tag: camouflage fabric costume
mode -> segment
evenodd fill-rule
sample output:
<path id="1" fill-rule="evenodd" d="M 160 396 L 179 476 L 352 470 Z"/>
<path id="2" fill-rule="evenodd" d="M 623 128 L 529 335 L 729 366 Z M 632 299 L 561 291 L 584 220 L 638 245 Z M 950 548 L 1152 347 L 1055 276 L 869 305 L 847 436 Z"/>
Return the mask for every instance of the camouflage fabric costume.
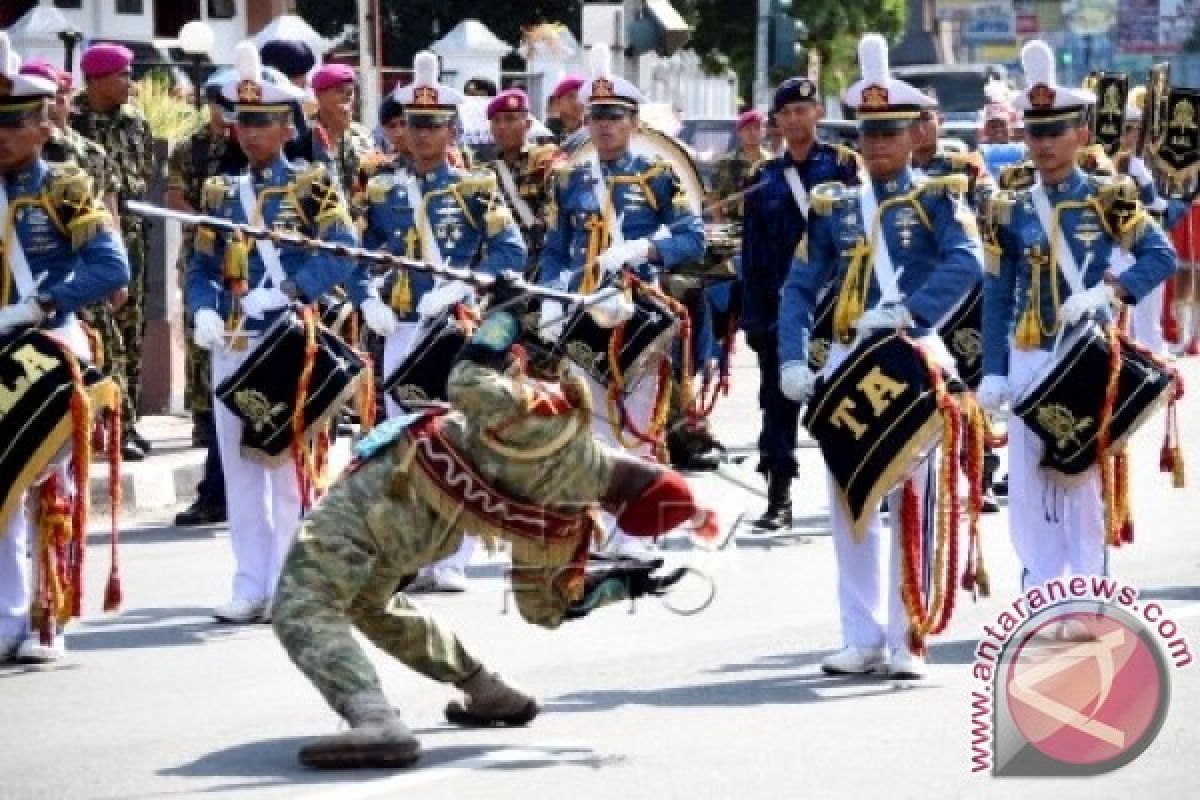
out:
<path id="1" fill-rule="evenodd" d="M 456 552 L 466 531 L 492 544 L 501 537 L 512 545 L 513 587 L 518 609 L 526 620 L 550 628 L 602 605 L 636 595 L 640 590 L 589 590 L 583 571 L 595 526 L 588 509 L 610 496 L 633 497 L 647 485 L 617 480 L 631 461 L 596 440 L 590 431 L 590 396 L 583 383 L 543 384 L 471 356 L 471 345 L 449 375 L 448 395 L 456 410 L 445 414 L 400 416 L 383 423 L 357 448 L 358 460 L 306 518 L 284 565 L 272 609 L 273 628 L 291 658 L 335 710 L 354 726 L 350 732 L 329 737 L 301 751 L 301 761 L 312 766 L 402 765 L 416 760 L 417 742 L 390 709 L 375 671 L 350 631 L 355 626 L 376 646 L 425 676 L 463 687 L 468 704 L 448 707 L 448 719 L 524 725 L 537 713 L 535 701 L 491 676 L 451 631 L 394 589 L 415 577 L 419 569 Z M 501 327 L 504 354 L 516 337 L 518 325 L 511 313 L 491 314 L 472 341 L 491 336 L 490 327 Z M 448 451 L 457 455 L 465 469 L 448 471 L 453 480 L 440 480 L 437 466 Z M 565 520 L 531 535 L 517 518 Z M 499 505 L 466 501 L 478 490 L 490 491 Z M 659 467 L 633 462 L 635 471 L 657 471 Z M 581 613 L 569 614 L 582 600 L 588 605 Z"/>
<path id="2" fill-rule="evenodd" d="M 336 178 L 345 198 L 351 199 L 365 182 L 367 174 L 373 171 L 373 166 L 376 160 L 370 155 L 378 152 L 374 139 L 369 129 L 359 123 L 352 122 L 339 141 L 326 148 L 323 143 L 324 129 L 315 117 L 310 120 L 310 128 L 285 146 L 285 156 L 292 161 L 298 160 L 323 163 Z"/>
<path id="3" fill-rule="evenodd" d="M 719 202 L 744 190 L 756 164 L 771 157 L 766 149 L 760 147 L 760 157 L 753 160 L 747 157 L 742 148 L 738 147 L 718 159 L 714 167 L 711 192 Z M 740 199 L 722 206 L 724 220 L 730 222 L 741 222 L 743 215 L 743 204 Z"/>
<path id="4" fill-rule="evenodd" d="M 113 374 L 123 389 L 122 426 L 130 432 L 138 416 L 141 394 L 142 339 L 144 335 L 146 250 L 145 229 L 141 217 L 125 212 L 125 204 L 132 199 L 144 199 L 148 181 L 153 173 L 153 138 L 148 124 L 139 111 L 127 104 L 105 113 L 92 108 L 85 93 L 80 93 L 70 119 L 70 126 L 83 136 L 101 145 L 108 154 L 115 183 L 110 187 L 116 196 L 123 240 L 128 254 L 131 273 L 128 301 L 115 314 L 115 322 L 122 341 L 105 344 L 112 357 Z"/>
<path id="5" fill-rule="evenodd" d="M 204 183 L 210 176 L 239 174 L 247 161 L 239 146 L 227 136 L 215 134 L 211 127 L 206 126 L 175 146 L 168 157 L 167 188 L 181 191 L 187 203 L 194 209 L 202 209 L 202 191 Z M 196 347 L 193 338 L 193 326 L 185 323 L 185 407 L 193 413 L 212 412 L 211 361 L 207 352 Z M 184 235 L 177 265 L 181 285 L 191 251 L 191 237 Z"/>

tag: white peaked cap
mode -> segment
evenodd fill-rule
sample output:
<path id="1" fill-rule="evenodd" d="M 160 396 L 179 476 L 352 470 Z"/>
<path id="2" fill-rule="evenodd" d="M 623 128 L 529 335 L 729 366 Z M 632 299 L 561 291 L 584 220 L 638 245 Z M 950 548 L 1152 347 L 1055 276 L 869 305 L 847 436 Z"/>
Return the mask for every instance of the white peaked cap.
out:
<path id="1" fill-rule="evenodd" d="M 396 89 L 393 96 L 396 101 L 405 107 L 407 113 L 444 113 L 454 111 L 465 99 L 461 92 L 449 86 L 438 83 L 440 69 L 438 58 L 432 51 L 421 51 L 416 54 L 413 63 L 413 79 L 411 83 Z"/>
<path id="2" fill-rule="evenodd" d="M 589 54 L 589 78 L 579 90 L 578 99 L 583 103 L 589 105 L 616 105 L 636 110 L 638 106 L 646 101 L 645 97 L 632 82 L 612 74 L 611 61 L 611 53 L 608 46 L 602 43 L 593 44 Z"/>
<path id="3" fill-rule="evenodd" d="M 896 122 L 900 124 L 918 117 L 922 109 L 937 107 L 936 100 L 920 91 L 908 83 L 889 75 L 888 46 L 883 36 L 877 33 L 867 33 L 860 39 L 858 50 L 861 79 L 851 86 L 843 95 L 844 103 L 855 110 L 859 121 L 874 123 Z"/>
<path id="4" fill-rule="evenodd" d="M 222 86 L 222 95 L 234 105 L 236 111 L 251 112 L 255 111 L 270 112 L 288 110 L 292 104 L 303 99 L 305 93 L 288 81 L 279 82 L 263 69 L 259 52 L 253 41 L 244 40 L 235 47 L 233 60 L 234 66 Z"/>
<path id="5" fill-rule="evenodd" d="M 1043 40 L 1032 40 L 1023 47 L 1021 55 L 1022 66 L 1025 76 L 1026 88 L 1017 95 L 1014 106 L 1024 112 L 1028 121 L 1050 121 L 1064 118 L 1086 106 L 1094 103 L 1096 99 L 1094 93 L 1083 89 L 1059 86 L 1057 81 L 1054 51 Z"/>
<path id="6" fill-rule="evenodd" d="M 51 81 L 38 75 L 24 75 L 19 73 L 22 61 L 18 53 L 13 49 L 7 33 L 0 31 L 0 80 L 7 84 L 7 92 L 0 93 L 0 110 L 16 111 L 34 107 L 39 99 L 55 95 L 58 90 L 57 82 Z"/>

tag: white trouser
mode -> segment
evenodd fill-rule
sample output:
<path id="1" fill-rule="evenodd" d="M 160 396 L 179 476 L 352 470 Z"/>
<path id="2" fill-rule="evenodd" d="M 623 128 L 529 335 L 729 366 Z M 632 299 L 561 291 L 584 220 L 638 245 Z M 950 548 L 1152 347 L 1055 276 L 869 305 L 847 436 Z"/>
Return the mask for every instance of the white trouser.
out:
<path id="1" fill-rule="evenodd" d="M 1134 341 L 1146 348 L 1155 355 L 1167 355 L 1167 344 L 1163 334 L 1162 323 L 1164 287 L 1160 284 L 1130 310 L 1130 331 Z"/>
<path id="2" fill-rule="evenodd" d="M 831 529 L 838 571 L 838 598 L 844 645 L 865 648 L 886 647 L 890 650 L 907 652 L 910 623 L 902 597 L 903 569 L 901 542 L 901 519 L 904 491 L 903 483 L 888 495 L 888 523 L 884 522 L 882 512 L 875 511 L 869 518 L 861 541 L 854 541 L 852 518 L 839 500 L 832 474 L 827 472 Z M 938 462 L 941 450 L 935 449 L 909 476 L 916 490 L 924 527 L 928 530 L 936 499 L 936 486 L 930 480 L 930 475 Z M 929 334 L 919 340 L 935 361 L 952 371 L 955 363 L 937 334 Z M 853 347 L 834 342 L 822 374 L 830 376 L 852 351 Z M 924 549 L 932 558 L 932 546 Z"/>
<path id="3" fill-rule="evenodd" d="M 413 348 L 420 326 L 420 322 L 399 322 L 395 331 L 385 339 L 383 359 L 383 378 L 390 377 L 392 373 Z M 426 571 L 447 568 L 464 572 L 472 557 L 477 541 L 476 536 L 464 536 L 459 549 L 452 555 L 427 567 Z M 388 418 L 393 417 L 401 413 L 403 409 L 389 394 L 385 399 L 385 406 Z"/>
<path id="4" fill-rule="evenodd" d="M 611 418 L 607 389 L 591 378 L 577 364 L 567 361 L 571 374 L 584 376 L 591 393 L 593 407 L 592 432 L 599 440 L 616 449 L 651 460 L 656 459 L 653 446 L 635 437 L 627 428 L 623 428 L 625 443 L 620 443 L 613 426 L 620 424 L 620 420 Z M 627 416 L 636 428 L 643 432 L 648 431 L 653 417 L 658 385 L 657 373 L 652 366 L 644 377 L 624 395 L 623 402 Z M 612 515 L 604 513 L 604 523 L 609 533 L 609 546 L 630 545 L 635 538 L 620 529 Z"/>
<path id="5" fill-rule="evenodd" d="M 1066 487 L 1051 481 L 1038 465 L 1045 449 L 1041 440 L 1016 417 L 1010 415 L 1008 427 L 1009 464 L 1009 505 L 1010 527 L 1014 548 L 1024 568 L 1023 586 L 1030 587 L 1067 575 L 1103 575 L 1108 572 L 1104 535 L 1104 509 L 1101 478 L 1098 467 L 1090 467 L 1075 486 Z M 1009 381 L 1015 393 L 1020 393 L 1052 356 L 1048 351 L 1019 349 L 1011 349 Z"/>
<path id="6" fill-rule="evenodd" d="M 29 557 L 30 533 L 35 514 L 28 509 L 30 494 L 27 490 L 21 496 L 8 519 L 3 521 L 3 530 L 0 534 L 0 637 L 22 636 L 29 632 L 32 589 L 36 576 Z M 45 332 L 66 344 L 77 357 L 86 362 L 91 362 L 90 344 L 79 323 L 73 320 L 70 324 Z M 68 453 L 46 471 L 58 470 L 60 480 L 69 480 L 69 472 L 65 469 L 70 457 Z"/>
<path id="7" fill-rule="evenodd" d="M 226 489 L 230 534 L 235 564 L 232 592 L 234 601 L 261 603 L 270 601 L 285 559 L 298 528 L 302 506 L 295 464 L 290 456 L 274 467 L 244 458 L 241 453 L 242 421 L 214 396 L 214 419 Z M 242 364 L 261 340 L 252 339 L 250 347 L 242 352 L 217 348 L 212 351 L 212 386 L 217 387 Z"/>

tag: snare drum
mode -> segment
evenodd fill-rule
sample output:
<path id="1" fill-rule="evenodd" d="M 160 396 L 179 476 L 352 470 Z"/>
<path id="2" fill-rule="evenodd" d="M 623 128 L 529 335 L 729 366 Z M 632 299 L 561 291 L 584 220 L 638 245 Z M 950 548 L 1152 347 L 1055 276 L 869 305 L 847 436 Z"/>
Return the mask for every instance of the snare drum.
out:
<path id="1" fill-rule="evenodd" d="M 385 380 L 383 386 L 385 392 L 401 406 L 408 407 L 447 401 L 447 381 L 452 368 L 470 333 L 466 325 L 457 318 L 452 310 L 448 310 L 440 317 L 431 321 L 424 321 L 410 351 Z"/>
<path id="2" fill-rule="evenodd" d="M 1013 407 L 1013 413 L 1043 441 L 1045 447 L 1040 466 L 1069 482 L 1097 463 L 1099 429 L 1110 371 L 1110 345 L 1103 329 L 1093 322 L 1069 331 L 1046 364 L 1038 371 Z M 1144 423 L 1150 415 L 1168 400 L 1173 389 L 1174 377 L 1168 370 L 1120 336 L 1120 371 L 1108 438 L 1112 449 L 1117 448 Z"/>
<path id="3" fill-rule="evenodd" d="M 928 360 L 910 336 L 894 331 L 880 331 L 860 342 L 828 376 L 819 379 L 805 410 L 802 422 L 817 442 L 836 485 L 838 498 L 853 521 L 855 536 L 860 537 L 883 497 L 898 485 L 939 444 L 943 425 L 938 393 L 962 388 L 951 383 L 948 373 L 931 374 Z"/>
<path id="4" fill-rule="evenodd" d="M 621 347 L 616 360 L 625 385 L 632 386 L 640 382 L 647 370 L 672 344 L 680 323 L 673 311 L 659 298 L 635 288 L 633 295 L 634 314 L 632 318 L 619 327 L 623 335 Z M 600 386 L 608 387 L 614 379 L 609 356 L 609 348 L 617 329 L 604 328 L 597 324 L 583 306 L 577 306 L 569 316 L 563 335 L 555 345 L 555 350 L 570 359 Z"/>
<path id="5" fill-rule="evenodd" d="M 293 421 L 300 381 L 304 367 L 307 339 L 304 322 L 294 312 L 282 314 L 266 331 L 258 344 L 236 371 L 217 387 L 215 394 L 243 424 L 241 447 L 247 456 L 269 464 L 279 463 L 288 456 L 294 440 Z M 303 431 L 306 436 L 339 409 L 356 391 L 365 366 L 359 354 L 339 337 L 320 325 L 315 325 L 316 352 L 303 411 Z"/>

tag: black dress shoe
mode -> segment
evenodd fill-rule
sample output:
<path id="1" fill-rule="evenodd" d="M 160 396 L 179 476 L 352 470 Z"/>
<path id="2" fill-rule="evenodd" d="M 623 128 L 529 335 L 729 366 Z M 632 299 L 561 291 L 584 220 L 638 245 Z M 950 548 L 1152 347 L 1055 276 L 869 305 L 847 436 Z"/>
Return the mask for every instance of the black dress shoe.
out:
<path id="1" fill-rule="evenodd" d="M 982 495 L 981 512 L 984 513 L 995 513 L 999 511 L 999 505 L 996 499 L 995 494 L 991 491 L 987 491 Z"/>
<path id="2" fill-rule="evenodd" d="M 175 525 L 181 527 L 214 524 L 227 521 L 227 509 L 223 506 L 219 506 L 209 502 L 197 499 L 191 506 L 177 514 L 175 518 Z"/>
<path id="3" fill-rule="evenodd" d="M 1008 477 L 1006 474 L 1005 477 L 995 481 L 992 486 L 992 491 L 996 497 L 1008 497 Z"/>
<path id="4" fill-rule="evenodd" d="M 753 522 L 754 529 L 761 531 L 767 531 L 790 530 L 793 522 L 791 504 L 789 502 L 781 505 L 769 505 L 767 509 L 762 516 Z"/>
<path id="5" fill-rule="evenodd" d="M 125 461 L 137 462 L 145 459 L 145 452 L 131 439 L 126 441 L 122 444 L 121 453 L 122 459 Z"/>
<path id="6" fill-rule="evenodd" d="M 195 448 L 207 448 L 211 443 L 211 432 L 208 428 L 198 425 L 194 425 L 192 433 L 192 446 Z"/>
<path id="7" fill-rule="evenodd" d="M 153 448 L 150 442 L 143 437 L 135 428 L 130 430 L 129 439 L 142 451 L 143 455 L 147 455 L 151 452 Z"/>

